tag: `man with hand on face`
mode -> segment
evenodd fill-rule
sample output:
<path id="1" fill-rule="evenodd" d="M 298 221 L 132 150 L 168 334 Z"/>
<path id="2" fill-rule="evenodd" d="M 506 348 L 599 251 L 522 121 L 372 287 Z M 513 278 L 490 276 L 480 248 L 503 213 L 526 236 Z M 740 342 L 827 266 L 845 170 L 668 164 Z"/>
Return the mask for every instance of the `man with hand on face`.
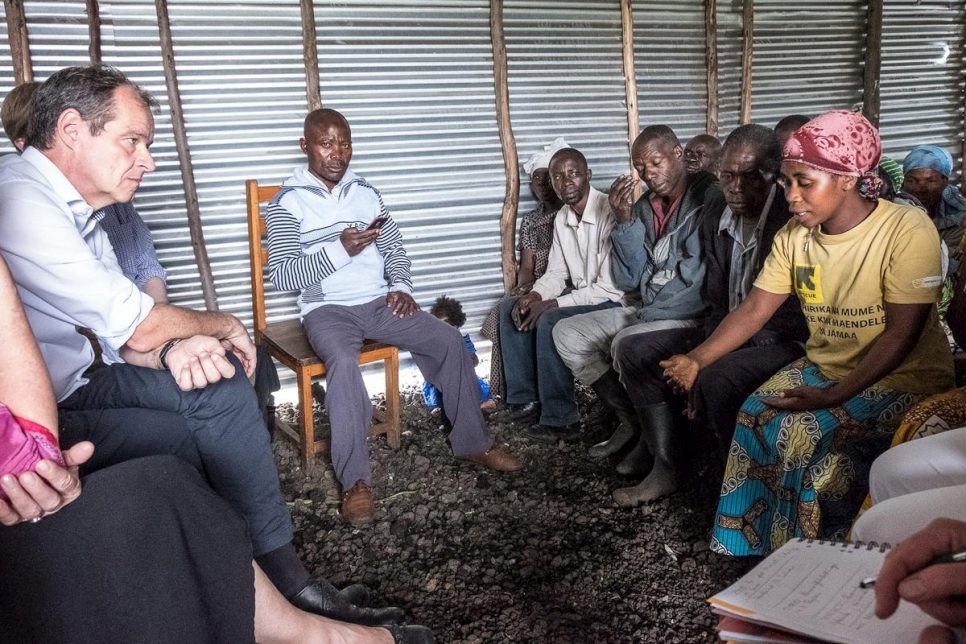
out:
<path id="1" fill-rule="evenodd" d="M 299 609 L 347 621 L 377 623 L 401 618 L 399 609 L 359 609 L 323 579 L 313 579 L 294 550 L 292 521 L 282 496 L 269 438 L 249 377 L 256 367 L 255 348 L 242 322 L 227 313 L 195 311 L 156 302 L 123 275 L 105 232 L 97 223 L 105 205 L 130 202 L 145 175 L 156 167 L 149 148 L 154 138 L 154 98 L 115 69 L 103 66 L 65 68 L 51 75 L 35 93 L 26 147 L 21 156 L 11 155 L 0 160 L 0 253 L 8 265 L 51 378 L 58 409 L 61 447 L 65 449 L 85 440 L 97 446 L 93 456 L 82 468 L 82 474 L 145 456 L 171 454 L 190 464 L 205 476 L 212 489 L 246 521 L 253 557 L 279 591 Z M 94 352 L 88 339 L 76 331 L 78 327 L 89 329 L 102 347 L 103 365 L 94 366 Z"/>
<path id="2" fill-rule="evenodd" d="M 638 441 L 640 430 L 636 412 L 612 364 L 612 345 L 629 335 L 669 329 L 698 327 L 707 307 L 701 289 L 706 274 L 699 232 L 704 220 L 709 217 L 717 219 L 724 207 L 724 199 L 714 175 L 704 172 L 689 175 L 685 166 L 683 149 L 673 131 L 668 126 L 656 125 L 644 129 L 632 145 L 632 164 L 650 188 L 634 203 L 634 190 L 638 180 L 628 176 L 618 177 L 611 187 L 609 199 L 616 221 L 611 236 L 613 246 L 611 263 L 615 284 L 626 292 L 635 294 L 636 303 L 574 317 L 557 324 L 552 337 L 561 358 L 578 380 L 594 388 L 600 400 L 617 412 L 621 424 L 610 439 L 591 448 L 591 457 L 603 458 L 623 452 L 636 442 L 636 446 L 616 468 L 624 476 L 644 476 L 649 466 L 649 453 L 644 441 Z"/>
<path id="3" fill-rule="evenodd" d="M 613 347 L 616 364 L 642 427 L 642 439 L 656 460 L 650 473 L 640 484 L 613 492 L 618 505 L 635 505 L 673 492 L 677 485 L 677 454 L 683 445 L 682 436 L 675 431 L 678 415 L 673 408 L 678 401 L 666 380 L 661 362 L 676 354 L 690 351 L 712 333 L 724 317 L 745 299 L 771 248 L 775 235 L 790 219 L 787 201 L 776 183 L 782 155 L 778 137 L 770 128 L 754 124 L 738 127 L 724 142 L 720 183 L 728 205 L 720 217 L 706 217 L 701 229 L 703 251 L 707 268 L 703 289 L 710 308 L 702 326 L 667 330 L 625 337 Z M 807 329 L 799 302 L 790 298 L 748 343 L 702 371 L 691 390 L 689 400 L 692 417 L 728 447 L 741 403 L 775 372 L 803 355 Z"/>
<path id="4" fill-rule="evenodd" d="M 540 420 L 527 431 L 528 437 L 539 442 L 576 439 L 580 434 L 579 413 L 575 400 L 573 378 L 561 360 L 553 344 L 552 331 L 558 322 L 571 316 L 618 306 L 623 295 L 612 281 L 610 265 L 611 248 L 610 235 L 614 222 L 606 195 L 593 188 L 590 183 L 592 174 L 583 155 L 574 148 L 564 148 L 555 153 L 549 164 L 550 178 L 554 189 L 563 204 L 554 221 L 554 236 L 546 272 L 525 295 L 516 300 L 503 300 L 500 312 L 500 334 L 506 379 L 507 400 L 512 410 L 511 418 L 520 422 Z"/>
<path id="5" fill-rule="evenodd" d="M 347 120 L 336 110 L 318 109 L 306 116 L 300 147 L 309 162 L 297 169 L 268 206 L 267 222 L 270 278 L 281 290 L 300 290 L 298 301 L 303 325 L 312 347 L 326 365 L 328 390 L 326 400 L 332 427 L 331 456 L 336 475 L 343 486 L 342 516 L 355 525 L 371 523 L 375 510 L 370 484 L 371 477 L 367 439 L 373 409 L 357 361 L 364 339 L 388 343 L 410 351 L 424 378 L 442 392 L 443 408 L 453 428 L 448 438 L 455 457 L 499 471 L 515 471 L 523 467 L 518 458 L 493 445 L 479 405 L 480 391 L 473 364 L 458 330 L 421 309 L 412 296 L 410 265 L 399 230 L 377 190 L 349 169 L 352 153 L 351 131 Z"/>
<path id="6" fill-rule="evenodd" d="M 702 171 L 718 175 L 720 167 L 722 151 L 721 142 L 714 136 L 707 134 L 699 134 L 692 138 L 686 145 L 684 149 L 684 158 L 688 174 L 695 174 Z"/>

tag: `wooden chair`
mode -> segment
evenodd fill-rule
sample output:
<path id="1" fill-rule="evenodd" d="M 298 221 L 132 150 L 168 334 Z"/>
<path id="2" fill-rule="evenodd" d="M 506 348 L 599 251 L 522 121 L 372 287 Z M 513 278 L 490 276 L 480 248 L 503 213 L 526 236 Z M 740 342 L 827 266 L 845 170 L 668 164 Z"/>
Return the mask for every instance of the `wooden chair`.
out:
<path id="1" fill-rule="evenodd" d="M 300 412 L 297 432 L 287 423 L 276 419 L 277 427 L 300 446 L 303 468 L 309 471 L 314 464 L 316 453 L 329 449 L 328 440 L 315 440 L 312 387 L 312 379 L 325 375 L 326 369 L 322 361 L 314 352 L 303 330 L 300 320 L 294 319 L 268 324 L 266 318 L 264 283 L 264 268 L 268 263 L 268 250 L 262 242 L 267 233 L 265 218 L 260 213 L 260 204 L 269 201 L 281 188 L 277 185 L 259 186 L 257 180 L 247 180 L 246 184 L 253 308 L 256 344 L 267 346 L 270 354 L 296 374 Z M 389 444 L 394 450 L 400 447 L 399 359 L 397 347 L 366 340 L 359 355 L 360 365 L 384 360 L 386 395 L 386 409 L 373 408 L 373 424 L 369 435 L 385 434 Z"/>

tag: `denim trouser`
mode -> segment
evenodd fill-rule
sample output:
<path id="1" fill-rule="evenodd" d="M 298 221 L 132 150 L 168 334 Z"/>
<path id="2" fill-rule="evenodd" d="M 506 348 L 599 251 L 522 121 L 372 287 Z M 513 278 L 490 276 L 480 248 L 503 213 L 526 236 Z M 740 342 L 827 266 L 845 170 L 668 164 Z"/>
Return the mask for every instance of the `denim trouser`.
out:
<path id="1" fill-rule="evenodd" d="M 182 392 L 170 373 L 126 364 L 115 364 L 92 372 L 89 383 L 74 392 L 58 405 L 61 443 L 63 449 L 84 440 L 92 441 L 96 447 L 92 458 L 81 470 L 87 472 L 140 457 L 170 453 L 192 465 L 206 476 L 211 487 L 246 521 L 254 557 L 276 549 L 293 540 L 293 530 L 290 515 L 280 491 L 279 479 L 263 418 L 254 391 L 237 358 L 228 352 L 228 358 L 236 368 L 234 376 L 198 390 Z"/>
<path id="2" fill-rule="evenodd" d="M 618 302 L 607 302 L 595 305 L 584 305 L 552 309 L 545 312 L 539 317 L 534 329 L 529 331 L 518 331 L 510 315 L 517 298 L 503 300 L 500 305 L 500 337 L 507 392 L 506 402 L 510 404 L 523 404 L 536 401 L 541 404 L 540 424 L 557 427 L 579 422 L 579 412 L 574 396 L 574 383 L 572 374 L 562 361 L 554 345 L 552 334 L 554 325 L 559 321 L 579 314 L 620 306 Z"/>

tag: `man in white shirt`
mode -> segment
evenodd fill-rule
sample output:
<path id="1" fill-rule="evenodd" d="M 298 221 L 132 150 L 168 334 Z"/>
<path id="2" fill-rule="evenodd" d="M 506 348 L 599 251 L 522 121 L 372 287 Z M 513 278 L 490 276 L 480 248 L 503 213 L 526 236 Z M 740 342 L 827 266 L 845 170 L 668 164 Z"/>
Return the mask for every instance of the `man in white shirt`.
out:
<path id="1" fill-rule="evenodd" d="M 50 375 L 58 403 L 61 448 L 89 439 L 96 447 L 95 455 L 84 467 L 89 471 L 142 456 L 170 453 L 191 463 L 205 475 L 212 487 L 246 520 L 255 559 L 280 591 L 302 609 L 342 619 L 374 622 L 399 617 L 399 611 L 362 613 L 323 580 L 313 580 L 295 553 L 291 519 L 282 497 L 268 437 L 249 378 L 255 367 L 255 349 L 244 326 L 235 316 L 158 304 L 123 275 L 104 230 L 97 224 L 95 212 L 110 204 L 130 202 L 144 175 L 156 166 L 148 149 L 153 140 L 155 99 L 110 67 L 72 67 L 56 72 L 36 91 L 25 151 L 0 160 L 0 253 L 9 266 Z M 104 366 L 93 370 L 94 351 L 78 328 L 88 328 L 102 346 Z"/>
<path id="2" fill-rule="evenodd" d="M 577 149 L 565 148 L 554 154 L 549 167 L 552 185 L 564 205 L 557 214 L 554 223 L 554 237 L 546 272 L 533 286 L 530 292 L 516 300 L 505 300 L 500 309 L 500 339 L 503 350 L 507 397 L 515 421 L 540 420 L 527 430 L 528 437 L 539 442 L 554 443 L 559 440 L 575 440 L 580 434 L 579 414 L 574 395 L 573 377 L 560 358 L 553 342 L 552 333 L 554 325 L 565 318 L 620 305 L 624 293 L 616 287 L 610 274 L 611 232 L 614 222 L 607 196 L 590 186 L 591 173 L 584 156 Z"/>

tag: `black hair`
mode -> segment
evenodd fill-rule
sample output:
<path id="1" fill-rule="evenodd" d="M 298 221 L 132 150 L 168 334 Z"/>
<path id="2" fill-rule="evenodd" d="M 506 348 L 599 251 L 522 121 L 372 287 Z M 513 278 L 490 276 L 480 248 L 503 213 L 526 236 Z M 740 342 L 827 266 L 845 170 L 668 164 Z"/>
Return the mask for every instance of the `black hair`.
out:
<path id="1" fill-rule="evenodd" d="M 304 120 L 303 131 L 304 136 L 308 139 L 308 133 L 309 129 L 325 124 L 338 123 L 344 124 L 347 129 L 351 129 L 346 118 L 339 111 L 329 108 L 319 108 L 309 113 Z"/>
<path id="2" fill-rule="evenodd" d="M 734 147 L 751 147 L 761 153 L 762 171 L 773 176 L 777 175 L 781 162 L 782 152 L 781 143 L 778 135 L 774 130 L 758 124 L 749 124 L 738 127 L 729 134 L 724 143 L 722 150 L 722 156 L 730 149 Z"/>
<path id="3" fill-rule="evenodd" d="M 783 131 L 787 131 L 789 134 L 795 131 L 811 120 L 808 116 L 797 114 L 793 114 L 780 119 L 773 129 L 780 135 Z"/>
<path id="4" fill-rule="evenodd" d="M 558 158 L 571 158 L 579 162 L 585 169 L 589 167 L 586 158 L 578 149 L 567 147 L 559 150 L 552 156 L 548 164 L 548 170 Z"/>
<path id="5" fill-rule="evenodd" d="M 52 147 L 58 120 L 65 110 L 75 109 L 86 123 L 92 136 L 99 134 L 107 123 L 115 118 L 115 90 L 122 86 L 129 86 L 135 91 L 143 106 L 156 114 L 160 106 L 155 98 L 126 77 L 122 72 L 109 65 L 65 67 L 51 75 L 37 90 L 33 98 L 32 111 L 28 126 L 27 143 L 41 150 L 46 150 Z"/>
<path id="6" fill-rule="evenodd" d="M 441 319 L 445 317 L 449 324 L 458 328 L 463 326 L 467 320 L 461 304 L 458 300 L 448 297 L 444 295 L 437 298 L 430 311 L 433 316 Z"/>
<path id="7" fill-rule="evenodd" d="M 638 146 L 643 144 L 648 141 L 657 140 L 670 147 L 683 147 L 674 131 L 668 125 L 652 125 L 643 129 L 634 142 L 634 146 Z"/>

